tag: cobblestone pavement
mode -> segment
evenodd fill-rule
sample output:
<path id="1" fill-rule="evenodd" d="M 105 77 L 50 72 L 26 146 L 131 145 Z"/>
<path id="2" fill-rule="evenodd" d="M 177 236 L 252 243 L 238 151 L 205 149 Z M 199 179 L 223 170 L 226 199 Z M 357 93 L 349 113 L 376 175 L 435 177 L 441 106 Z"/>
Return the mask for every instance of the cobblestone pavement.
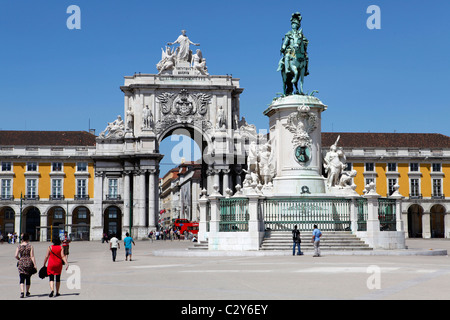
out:
<path id="1" fill-rule="evenodd" d="M 192 243 L 185 241 L 137 241 L 133 251 L 133 261 L 125 261 L 125 251 L 122 244 L 116 263 L 112 261 L 108 243 L 93 242 L 73 242 L 70 247 L 69 264 L 71 273 L 63 271 L 61 286 L 61 297 L 49 298 L 48 278 L 43 280 L 36 275 L 32 276 L 31 296 L 24 299 L 35 300 L 99 300 L 103 299 L 132 300 L 148 299 L 155 300 L 245 300 L 358 299 L 370 300 L 375 299 L 418 299 L 423 300 L 450 299 L 450 258 L 446 255 L 431 256 L 421 255 L 328 255 L 324 251 L 322 257 L 282 255 L 278 256 L 262 256 L 240 255 L 232 256 L 156 255 L 155 252 L 185 252 Z M 16 245 L 0 244 L 0 300 L 18 300 L 20 295 L 18 274 L 14 257 Z M 410 239 L 406 241 L 409 247 L 426 251 L 441 249 L 450 250 L 450 239 Z M 38 267 L 42 266 L 47 243 L 34 242 Z"/>

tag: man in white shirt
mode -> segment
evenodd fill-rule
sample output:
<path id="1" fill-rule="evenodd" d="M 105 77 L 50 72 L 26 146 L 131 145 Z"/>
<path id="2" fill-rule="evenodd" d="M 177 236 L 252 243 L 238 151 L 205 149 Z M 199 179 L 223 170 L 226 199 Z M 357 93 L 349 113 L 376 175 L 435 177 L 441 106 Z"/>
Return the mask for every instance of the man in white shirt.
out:
<path id="1" fill-rule="evenodd" d="M 115 259 L 116 261 L 117 249 L 120 249 L 120 244 L 118 239 L 115 234 L 113 234 L 111 239 L 110 240 L 110 249 L 112 253 L 112 257 L 114 263 Z"/>

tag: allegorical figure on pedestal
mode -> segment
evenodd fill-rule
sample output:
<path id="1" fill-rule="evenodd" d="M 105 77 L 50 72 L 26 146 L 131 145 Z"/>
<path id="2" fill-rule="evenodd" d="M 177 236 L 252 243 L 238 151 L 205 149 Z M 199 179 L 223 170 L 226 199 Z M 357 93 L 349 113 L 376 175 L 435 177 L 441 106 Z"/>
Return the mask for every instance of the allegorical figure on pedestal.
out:
<path id="1" fill-rule="evenodd" d="M 174 42 L 170 42 L 166 44 L 170 46 L 175 44 L 179 44 L 179 46 L 177 50 L 177 60 L 180 61 L 190 62 L 191 61 L 192 53 L 190 49 L 190 44 L 194 45 L 195 46 L 200 46 L 200 44 L 194 43 L 186 36 L 186 30 L 181 30 L 181 34 Z"/>
<path id="2" fill-rule="evenodd" d="M 337 148 L 337 144 L 340 138 L 338 135 L 336 142 L 332 145 L 324 158 L 324 163 L 325 173 L 327 173 L 327 186 L 330 187 L 338 186 L 340 182 L 341 175 L 343 170 L 346 166 L 346 158 L 342 150 Z"/>
<path id="3" fill-rule="evenodd" d="M 147 104 L 146 106 L 143 110 L 143 121 L 142 128 L 145 129 L 151 129 L 153 125 L 153 116 L 152 112 L 149 108 Z"/>
<path id="4" fill-rule="evenodd" d="M 289 95 L 294 94 L 294 85 L 296 89 L 295 94 L 304 94 L 303 89 L 303 85 L 304 77 L 308 75 L 308 62 L 307 47 L 309 42 L 304 35 L 303 31 L 300 27 L 302 18 L 301 14 L 297 12 L 298 13 L 293 13 L 290 20 L 292 29 L 284 35 L 282 46 L 280 50 L 282 57 L 279 62 L 277 71 L 281 71 L 283 82 L 283 91 L 284 95 Z M 298 84 L 300 80 L 300 89 L 299 91 Z"/>
<path id="5" fill-rule="evenodd" d="M 197 49 L 195 54 L 192 56 L 192 66 L 199 74 L 204 75 L 209 75 L 208 71 L 207 73 L 206 59 L 203 58 L 202 53 L 200 49 Z"/>
<path id="6" fill-rule="evenodd" d="M 118 138 L 123 137 L 125 129 L 124 122 L 121 117 L 122 116 L 118 115 L 117 119 L 112 122 L 108 124 L 104 131 L 100 133 L 99 138 Z"/>
<path id="7" fill-rule="evenodd" d="M 130 105 L 127 110 L 126 115 L 127 123 L 126 130 L 129 131 L 133 131 L 134 125 L 134 114 L 131 105 Z"/>
<path id="8" fill-rule="evenodd" d="M 166 51 L 162 50 L 162 55 L 161 59 L 158 63 L 157 65 L 158 75 L 166 71 L 172 71 L 175 66 L 175 60 L 176 54 L 174 49 L 173 51 L 170 47 L 166 47 Z"/>

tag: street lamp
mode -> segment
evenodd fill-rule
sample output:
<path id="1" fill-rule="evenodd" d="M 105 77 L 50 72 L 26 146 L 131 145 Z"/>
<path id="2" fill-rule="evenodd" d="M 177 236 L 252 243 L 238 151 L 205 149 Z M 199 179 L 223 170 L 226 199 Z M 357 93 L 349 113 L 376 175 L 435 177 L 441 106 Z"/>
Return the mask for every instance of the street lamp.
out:
<path id="1" fill-rule="evenodd" d="M 22 207 L 23 195 L 21 191 L 20 200 L 20 214 L 19 231 L 19 238 L 21 241 L 22 227 Z"/>

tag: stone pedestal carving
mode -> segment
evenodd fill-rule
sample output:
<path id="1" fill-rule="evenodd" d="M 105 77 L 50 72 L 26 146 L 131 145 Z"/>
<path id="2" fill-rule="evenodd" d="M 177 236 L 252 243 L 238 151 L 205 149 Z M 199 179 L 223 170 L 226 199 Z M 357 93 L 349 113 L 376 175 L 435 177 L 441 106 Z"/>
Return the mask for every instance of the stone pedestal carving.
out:
<path id="1" fill-rule="evenodd" d="M 273 180 L 273 193 L 279 195 L 318 195 L 326 193 L 325 183 L 321 173 L 322 160 L 321 155 L 321 113 L 327 109 L 327 106 L 322 103 L 318 98 L 312 96 L 296 95 L 292 95 L 275 99 L 264 114 L 269 117 L 270 135 L 272 141 L 275 147 L 273 151 L 277 154 L 276 171 L 276 176 Z"/>

